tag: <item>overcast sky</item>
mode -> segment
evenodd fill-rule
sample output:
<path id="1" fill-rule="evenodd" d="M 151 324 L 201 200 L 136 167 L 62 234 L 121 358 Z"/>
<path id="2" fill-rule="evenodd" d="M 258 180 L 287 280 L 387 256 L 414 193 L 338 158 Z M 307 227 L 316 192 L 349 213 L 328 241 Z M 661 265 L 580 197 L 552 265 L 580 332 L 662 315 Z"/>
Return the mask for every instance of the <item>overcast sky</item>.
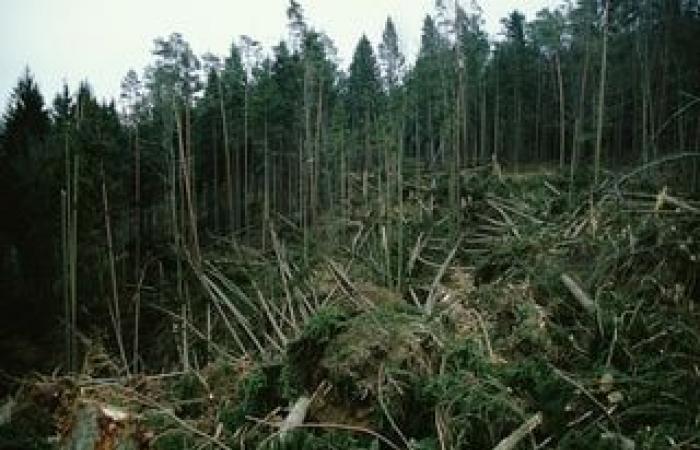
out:
<path id="1" fill-rule="evenodd" d="M 154 38 L 180 31 L 198 55 L 208 51 L 225 56 L 233 40 L 244 34 L 251 36 L 268 48 L 286 37 L 286 10 L 289 0 L 0 0 L 0 98 L 3 112 L 9 95 L 24 67 L 28 65 L 34 74 L 48 103 L 66 80 L 73 91 L 81 79 L 87 79 L 100 99 L 118 97 L 120 81 L 129 68 L 134 68 L 140 73 L 151 60 L 150 52 Z M 387 15 L 391 15 L 396 23 L 404 53 L 413 55 L 418 49 L 422 21 L 426 13 L 434 12 L 434 0 L 300 0 L 307 20 L 314 28 L 324 31 L 331 37 L 339 51 L 342 65 L 346 67 L 361 33 L 366 33 L 375 46 L 379 41 Z M 480 0 L 488 32 L 495 34 L 500 31 L 500 18 L 517 8 L 530 19 L 538 9 L 558 4 L 557 0 Z M 472 0 L 460 0 L 467 9 Z"/>

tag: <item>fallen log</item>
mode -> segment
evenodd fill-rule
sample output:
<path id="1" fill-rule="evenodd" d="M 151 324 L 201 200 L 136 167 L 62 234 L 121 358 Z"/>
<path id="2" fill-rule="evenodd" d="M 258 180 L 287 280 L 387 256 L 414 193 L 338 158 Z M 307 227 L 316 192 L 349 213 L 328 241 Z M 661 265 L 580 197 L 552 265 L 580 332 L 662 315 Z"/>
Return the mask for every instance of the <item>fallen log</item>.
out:
<path id="1" fill-rule="evenodd" d="M 281 443 L 285 441 L 289 432 L 290 431 L 300 426 L 304 423 L 308 409 L 311 403 L 311 398 L 303 396 L 297 400 L 287 416 L 280 426 L 279 437 Z"/>
<path id="2" fill-rule="evenodd" d="M 499 442 L 499 444 L 492 450 L 511 450 L 516 447 L 519 442 L 533 431 L 537 427 L 542 423 L 543 418 L 542 413 L 538 412 L 519 427 L 508 436 Z"/>
<path id="3" fill-rule="evenodd" d="M 561 280 L 581 306 L 583 309 L 591 315 L 596 316 L 597 314 L 597 306 L 587 293 L 567 274 L 561 274 Z"/>

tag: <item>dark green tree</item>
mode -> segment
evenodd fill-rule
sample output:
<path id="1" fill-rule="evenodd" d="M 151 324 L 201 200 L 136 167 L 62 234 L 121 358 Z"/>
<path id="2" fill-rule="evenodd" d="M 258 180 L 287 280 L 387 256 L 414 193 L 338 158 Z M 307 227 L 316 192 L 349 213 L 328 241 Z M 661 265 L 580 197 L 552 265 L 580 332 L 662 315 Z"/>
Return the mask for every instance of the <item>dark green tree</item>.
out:
<path id="1" fill-rule="evenodd" d="M 45 308 L 52 311 L 54 303 L 53 281 L 57 266 L 53 257 L 57 251 L 55 233 L 58 191 L 53 189 L 57 181 L 56 162 L 48 144 L 51 122 L 43 97 L 33 76 L 27 67 L 11 95 L 9 104 L 3 116 L 4 127 L 0 140 L 0 229 L 0 288 L 3 292 L 0 317 L 10 318 L 18 315 L 30 317 Z"/>
<path id="2" fill-rule="evenodd" d="M 362 127 L 366 125 L 378 111 L 381 104 L 381 87 L 380 74 L 375 55 L 370 42 L 364 34 L 358 42 L 349 69 L 349 74 L 347 82 L 347 100 L 352 117 L 355 123 Z"/>

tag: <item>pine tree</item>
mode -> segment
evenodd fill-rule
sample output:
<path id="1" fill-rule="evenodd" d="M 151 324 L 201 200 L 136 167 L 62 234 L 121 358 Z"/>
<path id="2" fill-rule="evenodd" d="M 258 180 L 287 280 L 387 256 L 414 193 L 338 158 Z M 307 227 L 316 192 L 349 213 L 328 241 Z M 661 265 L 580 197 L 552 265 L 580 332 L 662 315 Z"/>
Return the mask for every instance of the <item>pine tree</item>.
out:
<path id="1" fill-rule="evenodd" d="M 346 101 L 352 125 L 357 134 L 357 138 L 365 137 L 358 143 L 362 153 L 362 187 L 363 197 L 367 202 L 369 191 L 369 170 L 374 158 L 370 144 L 370 134 L 382 97 L 382 93 L 379 68 L 371 44 L 364 34 L 360 39 L 356 48 L 350 65 L 347 86 Z"/>
<path id="2" fill-rule="evenodd" d="M 364 34 L 360 39 L 354 53 L 349 69 L 349 73 L 347 85 L 347 100 L 355 123 L 363 124 L 367 116 L 372 117 L 376 112 L 380 105 L 381 93 L 380 74 L 374 52 L 370 43 L 367 37 Z"/>
<path id="3" fill-rule="evenodd" d="M 52 171 L 52 165 L 56 163 L 47 144 L 50 130 L 50 116 L 45 106 L 43 97 L 33 76 L 27 67 L 13 90 L 8 107 L 3 116 L 4 127 L 0 140 L 0 227 L 0 240 L 4 241 L 0 248 L 0 286 L 8 299 L 1 304 L 12 311 L 3 317 L 11 317 L 22 312 L 34 314 L 44 298 L 50 298 L 52 279 L 55 274 L 53 259 L 47 256 L 56 251 L 56 241 L 51 231 L 52 223 L 48 218 L 53 212 L 57 212 L 54 185 L 58 181 Z M 20 299 L 28 304 L 14 303 Z"/>
<path id="4" fill-rule="evenodd" d="M 390 92 L 398 86 L 402 78 L 405 64 L 405 58 L 400 49 L 396 29 L 391 17 L 388 16 L 382 36 L 382 41 L 379 46 L 379 59 L 381 62 L 383 86 L 386 91 Z"/>

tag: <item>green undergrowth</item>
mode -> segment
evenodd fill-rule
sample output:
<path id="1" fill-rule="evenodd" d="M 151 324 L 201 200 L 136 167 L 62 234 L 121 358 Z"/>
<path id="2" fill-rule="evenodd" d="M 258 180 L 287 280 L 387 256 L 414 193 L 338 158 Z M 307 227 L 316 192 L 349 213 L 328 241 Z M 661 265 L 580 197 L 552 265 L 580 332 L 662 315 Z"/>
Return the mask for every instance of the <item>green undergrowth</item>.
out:
<path id="1" fill-rule="evenodd" d="M 700 319 L 695 302 L 699 294 L 700 222 L 692 209 L 680 212 L 654 197 L 663 188 L 646 179 L 625 188 L 649 191 L 647 197 L 634 197 L 614 188 L 614 179 L 592 191 L 586 172 L 572 181 L 555 173 L 498 178 L 479 172 L 463 176 L 460 194 L 463 200 L 459 214 L 438 201 L 433 214 L 407 206 L 400 242 L 393 217 L 373 216 L 353 248 L 331 250 L 347 268 L 345 293 L 314 313 L 278 356 L 261 363 L 236 382 L 235 399 L 219 416 L 235 448 L 244 443 L 272 448 L 395 448 L 430 449 L 492 448 L 537 412 L 542 414 L 542 423 L 516 448 L 615 449 L 634 443 L 636 448 L 696 448 L 700 443 L 700 393 L 697 388 L 700 356 Z M 315 427 L 298 429 L 281 441 L 271 426 L 252 425 L 251 417 L 263 418 L 274 411 L 278 421 L 301 395 L 314 397 L 305 419 Z M 562 273 L 571 277 L 595 304 L 595 313 L 585 310 L 562 281 Z M 462 241 L 441 277 L 434 279 L 460 236 Z M 422 307 L 431 295 L 438 296 L 430 315 Z M 401 291 L 397 285 L 397 269 L 403 269 Z M 448 191 L 439 183 L 436 192 Z"/>
<path id="2" fill-rule="evenodd" d="M 49 442 L 48 438 L 53 432 L 52 420 L 51 416 L 46 413 L 45 409 L 32 405 L 21 405 L 22 409 L 13 416 L 11 422 L 0 425 L 0 448 L 5 449 L 48 450 L 55 447 Z"/>
<path id="3" fill-rule="evenodd" d="M 479 170 L 462 175 L 459 208 L 444 202 L 448 188 L 442 178 L 433 192 L 421 190 L 421 207 L 408 197 L 402 218 L 395 208 L 369 214 L 360 228 L 344 229 L 335 223 L 352 246 L 316 239 L 305 261 L 301 239 L 291 230 L 280 230 L 280 247 L 259 251 L 223 242 L 211 249 L 212 270 L 206 274 L 221 286 L 226 308 L 239 308 L 250 322 L 231 322 L 249 350 L 241 356 L 215 315 L 215 341 L 231 351 L 226 357 L 211 357 L 202 369 L 162 383 L 155 394 L 172 415 L 150 410 L 145 425 L 156 432 L 155 448 L 166 450 L 223 444 L 229 448 L 302 449 L 490 449 L 539 412 L 543 421 L 515 448 L 606 449 L 630 448 L 631 441 L 636 449 L 697 448 L 700 444 L 700 310 L 700 224 L 697 198 L 687 193 L 659 194 L 665 187 L 646 178 L 616 186 L 614 176 L 593 190 L 586 172 L 571 181 L 555 172 L 496 177 Z M 301 397 L 312 398 L 303 426 L 280 437 L 278 426 Z M 592 307 L 581 302 L 561 279 L 566 274 L 591 301 Z M 437 197 L 433 212 L 423 207 L 432 193 Z M 257 339 L 264 344 L 262 353 L 251 344 Z"/>

